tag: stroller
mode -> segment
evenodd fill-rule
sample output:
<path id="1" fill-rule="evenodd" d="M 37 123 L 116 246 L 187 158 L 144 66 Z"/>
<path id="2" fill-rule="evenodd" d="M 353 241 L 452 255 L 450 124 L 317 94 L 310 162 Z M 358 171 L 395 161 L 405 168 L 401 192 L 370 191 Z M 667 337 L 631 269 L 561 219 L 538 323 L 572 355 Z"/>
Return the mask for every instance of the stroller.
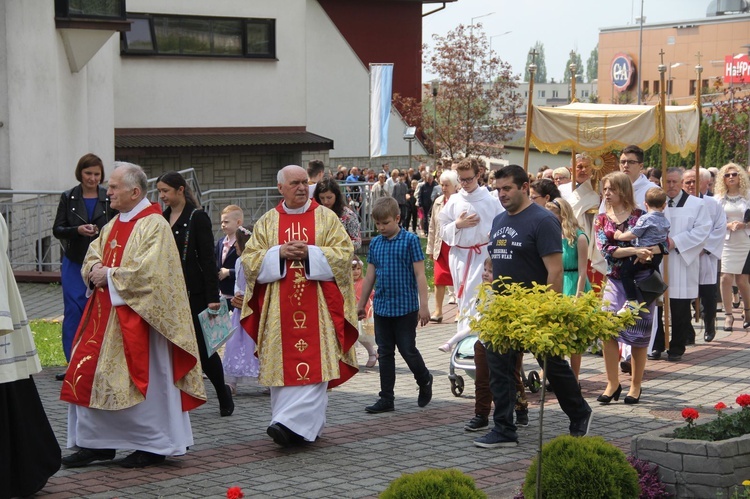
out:
<path id="1" fill-rule="evenodd" d="M 474 381 L 476 374 L 476 369 L 474 361 L 474 345 L 478 338 L 476 335 L 470 335 L 459 342 L 451 355 L 449 370 L 449 378 L 451 385 L 451 391 L 455 397 L 460 397 L 464 391 L 465 387 L 464 378 L 460 375 L 456 374 L 456 369 L 462 369 Z M 524 386 L 532 393 L 537 393 L 541 388 L 541 381 L 539 375 L 536 371 L 530 371 L 528 378 L 522 368 L 521 375 Z"/>

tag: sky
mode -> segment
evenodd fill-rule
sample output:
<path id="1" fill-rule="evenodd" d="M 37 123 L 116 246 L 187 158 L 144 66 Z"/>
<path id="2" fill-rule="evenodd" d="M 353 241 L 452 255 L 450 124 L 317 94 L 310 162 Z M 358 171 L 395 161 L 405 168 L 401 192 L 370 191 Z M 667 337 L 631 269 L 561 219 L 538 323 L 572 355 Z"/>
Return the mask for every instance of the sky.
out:
<path id="1" fill-rule="evenodd" d="M 470 25 L 473 17 L 475 23 L 481 23 L 487 36 L 506 34 L 492 38 L 492 48 L 502 60 L 510 63 L 514 73 L 522 75 L 529 50 L 538 40 L 544 44 L 547 77 L 560 81 L 571 49 L 576 50 L 581 56 L 584 68 L 591 52 L 598 43 L 599 28 L 637 24 L 635 19 L 639 17 L 642 2 L 645 24 L 705 18 L 709 0 L 620 0 L 576 0 L 565 2 L 558 0 L 458 0 L 445 4 L 447 8 L 423 18 L 423 42 L 432 45 L 432 34 L 444 36 L 459 24 Z M 423 13 L 439 8 L 443 3 L 423 5 Z M 423 82 L 432 79 L 431 75 L 423 73 Z M 491 12 L 495 14 L 478 18 Z"/>

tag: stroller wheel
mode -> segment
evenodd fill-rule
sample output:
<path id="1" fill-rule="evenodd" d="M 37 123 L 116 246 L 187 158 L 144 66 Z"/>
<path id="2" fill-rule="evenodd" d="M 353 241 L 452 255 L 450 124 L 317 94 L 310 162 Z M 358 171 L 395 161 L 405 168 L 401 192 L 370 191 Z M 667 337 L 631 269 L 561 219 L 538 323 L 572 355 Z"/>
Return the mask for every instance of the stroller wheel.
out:
<path id="1" fill-rule="evenodd" d="M 451 391 L 455 397 L 460 397 L 464 390 L 464 381 L 462 376 L 457 375 L 455 379 L 451 379 Z"/>
<path id="2" fill-rule="evenodd" d="M 528 388 L 532 393 L 536 393 L 540 391 L 541 387 L 541 381 L 539 375 L 536 371 L 530 371 L 528 378 Z"/>

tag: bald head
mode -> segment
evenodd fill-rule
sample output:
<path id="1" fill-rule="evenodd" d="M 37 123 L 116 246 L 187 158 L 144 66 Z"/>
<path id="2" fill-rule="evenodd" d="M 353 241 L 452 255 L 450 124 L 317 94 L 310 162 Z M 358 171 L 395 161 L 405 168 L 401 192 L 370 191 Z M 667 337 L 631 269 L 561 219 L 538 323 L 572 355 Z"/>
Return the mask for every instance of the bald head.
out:
<path id="1" fill-rule="evenodd" d="M 300 208 L 306 204 L 309 198 L 309 194 L 306 170 L 297 165 L 288 165 L 281 169 L 277 175 L 278 189 L 282 196 L 287 207 L 293 209 Z"/>

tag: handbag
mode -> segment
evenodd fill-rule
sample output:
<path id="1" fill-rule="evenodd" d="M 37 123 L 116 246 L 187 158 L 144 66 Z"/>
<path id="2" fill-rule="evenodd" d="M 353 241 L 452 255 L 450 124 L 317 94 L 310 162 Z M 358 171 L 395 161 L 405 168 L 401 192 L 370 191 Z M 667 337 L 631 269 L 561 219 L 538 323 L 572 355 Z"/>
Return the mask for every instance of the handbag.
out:
<path id="1" fill-rule="evenodd" d="M 236 328 L 232 324 L 226 301 L 222 299 L 219 310 L 212 310 L 208 308 L 198 314 L 199 321 L 209 357 L 215 353 L 231 336 Z"/>
<path id="2" fill-rule="evenodd" d="M 646 304 L 647 307 L 667 290 L 668 286 L 664 281 L 661 275 L 658 271 L 653 271 L 649 276 L 636 283 L 636 287 L 639 289 Z"/>

